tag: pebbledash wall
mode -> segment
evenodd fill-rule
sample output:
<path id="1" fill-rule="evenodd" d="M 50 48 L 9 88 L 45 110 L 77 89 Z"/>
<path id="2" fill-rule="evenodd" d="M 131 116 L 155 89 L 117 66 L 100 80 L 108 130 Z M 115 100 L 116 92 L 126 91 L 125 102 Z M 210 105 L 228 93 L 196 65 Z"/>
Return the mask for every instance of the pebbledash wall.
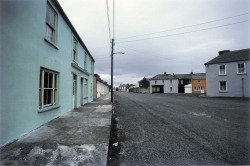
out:
<path id="1" fill-rule="evenodd" d="M 13 0 L 9 1 L 0 1 L 0 17 L 1 35 L 0 41 L 1 45 L 0 86 L 0 146 L 3 146 L 19 138 L 23 135 L 37 128 L 43 124 L 73 109 L 93 100 L 93 82 L 94 60 L 87 48 L 84 44 L 60 6 L 57 0 L 34 0 Z M 76 48 L 73 43 L 76 41 Z"/>

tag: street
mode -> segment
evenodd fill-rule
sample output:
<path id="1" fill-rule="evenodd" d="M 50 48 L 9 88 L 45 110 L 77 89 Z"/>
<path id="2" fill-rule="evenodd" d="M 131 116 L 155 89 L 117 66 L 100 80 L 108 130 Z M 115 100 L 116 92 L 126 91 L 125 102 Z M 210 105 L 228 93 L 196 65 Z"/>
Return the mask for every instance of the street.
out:
<path id="1" fill-rule="evenodd" d="M 122 92 L 115 92 L 115 107 L 117 126 L 119 133 L 119 144 L 121 148 L 117 158 L 119 165 L 220 165 L 224 164 L 231 165 L 250 165 L 249 152 L 249 99 L 235 98 L 216 98 L 200 97 L 192 95 L 178 94 L 142 94 Z"/>

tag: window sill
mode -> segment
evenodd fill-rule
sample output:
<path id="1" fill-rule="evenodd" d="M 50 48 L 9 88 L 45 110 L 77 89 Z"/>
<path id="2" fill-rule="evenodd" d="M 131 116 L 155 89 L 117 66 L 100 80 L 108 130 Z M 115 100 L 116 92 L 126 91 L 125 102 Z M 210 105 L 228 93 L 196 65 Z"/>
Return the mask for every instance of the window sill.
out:
<path id="1" fill-rule="evenodd" d="M 44 39 L 45 41 L 51 45 L 58 50 L 58 47 L 56 45 L 45 38 Z"/>
<path id="2" fill-rule="evenodd" d="M 55 106 L 51 106 L 39 109 L 38 112 L 39 113 L 45 112 L 48 111 L 59 108 L 61 106 L 59 105 L 53 105 Z"/>
<path id="3" fill-rule="evenodd" d="M 228 93 L 228 91 L 219 91 L 219 93 Z"/>
<path id="4" fill-rule="evenodd" d="M 237 75 L 247 75 L 247 73 L 237 73 Z"/>
<path id="5" fill-rule="evenodd" d="M 220 74 L 217 76 L 227 76 L 227 74 Z"/>

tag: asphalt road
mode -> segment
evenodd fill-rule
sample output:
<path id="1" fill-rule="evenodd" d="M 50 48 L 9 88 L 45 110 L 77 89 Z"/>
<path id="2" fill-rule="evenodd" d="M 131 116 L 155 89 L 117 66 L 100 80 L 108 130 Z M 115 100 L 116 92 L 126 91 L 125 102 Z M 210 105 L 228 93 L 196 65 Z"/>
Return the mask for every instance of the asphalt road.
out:
<path id="1" fill-rule="evenodd" d="M 172 94 L 138 94 L 122 92 L 115 92 L 115 106 L 120 134 L 120 143 L 121 147 L 120 154 L 120 165 L 220 165 L 224 164 L 229 165 L 250 165 L 249 125 L 249 99 L 229 98 L 214 98 L 200 97 L 188 95 Z"/>

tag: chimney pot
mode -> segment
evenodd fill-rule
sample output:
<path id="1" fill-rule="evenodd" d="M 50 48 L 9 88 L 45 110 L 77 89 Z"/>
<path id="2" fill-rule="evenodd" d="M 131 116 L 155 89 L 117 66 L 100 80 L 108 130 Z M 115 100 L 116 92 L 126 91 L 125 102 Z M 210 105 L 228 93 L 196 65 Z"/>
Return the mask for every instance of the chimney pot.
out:
<path id="1" fill-rule="evenodd" d="M 164 72 L 164 76 L 165 75 L 168 73 Z"/>

